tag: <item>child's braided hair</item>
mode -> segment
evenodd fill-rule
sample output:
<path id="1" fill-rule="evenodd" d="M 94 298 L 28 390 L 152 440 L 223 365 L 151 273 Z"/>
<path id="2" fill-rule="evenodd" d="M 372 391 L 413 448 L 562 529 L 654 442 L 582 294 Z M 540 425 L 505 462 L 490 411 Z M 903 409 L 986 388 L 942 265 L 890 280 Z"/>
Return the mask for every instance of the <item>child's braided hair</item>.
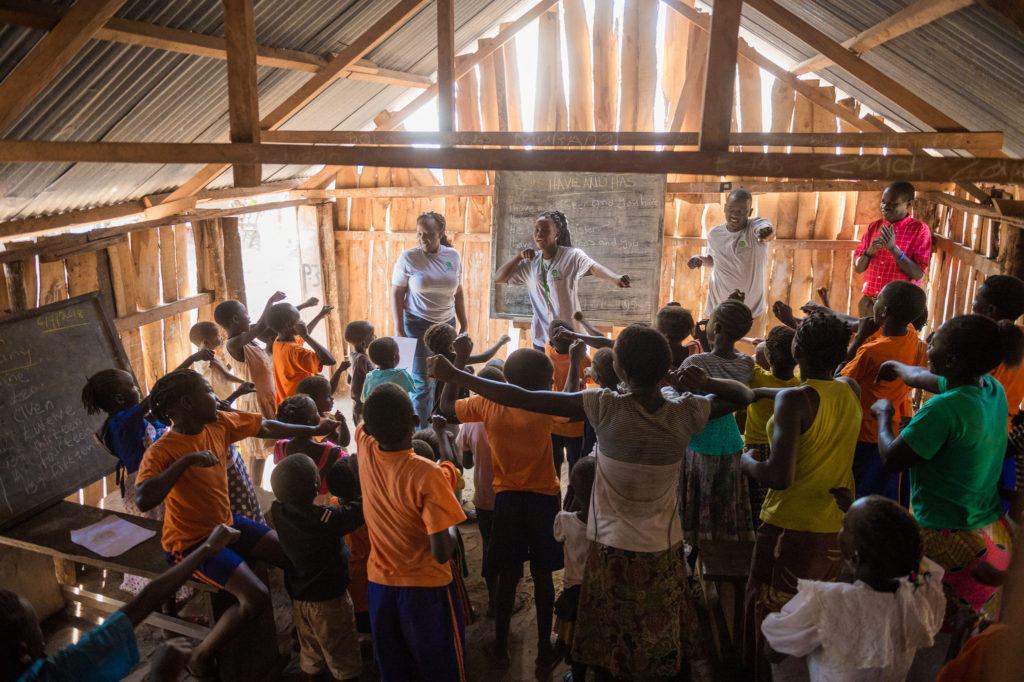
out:
<path id="1" fill-rule="evenodd" d="M 572 247 L 571 236 L 566 216 L 562 212 L 555 210 L 542 212 L 540 218 L 551 222 L 555 227 L 558 233 L 556 240 L 557 246 Z"/>
<path id="2" fill-rule="evenodd" d="M 830 314 L 813 313 L 802 320 L 795 334 L 795 346 L 799 349 L 801 358 L 811 367 L 820 370 L 834 371 L 845 359 L 850 336 L 850 329 L 843 321 Z"/>
<path id="3" fill-rule="evenodd" d="M 171 422 L 170 412 L 187 392 L 205 384 L 205 379 L 198 373 L 190 369 L 178 369 L 160 378 L 153 386 L 149 397 L 151 414 L 158 419 L 167 423 Z"/>
<path id="4" fill-rule="evenodd" d="M 305 424 L 302 418 L 312 406 L 313 414 L 316 414 L 316 405 L 312 398 L 307 394 L 301 393 L 288 397 L 279 404 L 276 415 L 277 421 L 289 424 Z"/>
<path id="5" fill-rule="evenodd" d="M 443 246 L 452 247 L 446 235 L 446 220 L 442 214 L 432 211 L 426 211 L 417 217 L 417 222 L 428 220 L 432 220 L 441 233 L 440 242 Z"/>
<path id="6" fill-rule="evenodd" d="M 920 527 L 911 514 L 893 501 L 878 495 L 873 495 L 860 502 L 863 509 L 863 523 L 858 524 L 853 535 L 853 543 L 861 562 L 869 568 L 879 580 L 891 581 L 911 575 L 919 569 L 923 553 L 923 548 Z"/>
<path id="7" fill-rule="evenodd" d="M 112 368 L 99 371 L 88 378 L 82 391 L 81 400 L 88 414 L 92 415 L 100 412 L 115 413 L 120 407 L 114 400 L 114 389 L 123 378 L 126 373 L 122 370 Z"/>

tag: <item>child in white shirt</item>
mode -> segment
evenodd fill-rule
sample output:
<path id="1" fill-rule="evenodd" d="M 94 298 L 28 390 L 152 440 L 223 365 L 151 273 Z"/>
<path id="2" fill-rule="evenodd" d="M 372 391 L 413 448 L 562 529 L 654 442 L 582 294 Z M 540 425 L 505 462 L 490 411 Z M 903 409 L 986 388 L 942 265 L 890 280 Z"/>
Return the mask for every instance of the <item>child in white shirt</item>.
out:
<path id="1" fill-rule="evenodd" d="M 590 455 L 581 458 L 571 470 L 570 482 L 575 492 L 573 511 L 560 511 L 556 517 L 554 524 L 554 538 L 563 544 L 564 560 L 563 590 L 555 603 L 556 628 L 559 643 L 565 647 L 566 653 L 565 660 L 572 668 L 572 680 L 585 680 L 586 666 L 573 661 L 568 653 L 571 649 L 581 586 L 586 562 L 592 543 L 587 536 L 587 525 L 590 502 L 596 471 L 596 459 Z"/>
<path id="2" fill-rule="evenodd" d="M 893 682 L 905 680 L 917 649 L 930 646 L 944 619 L 945 599 L 942 587 L 943 569 L 924 557 L 919 526 L 912 516 L 895 502 L 876 495 L 857 500 L 849 508 L 838 537 L 850 582 L 800 581 L 797 594 L 779 612 L 768 615 L 761 628 L 771 649 L 780 654 L 804 658 L 811 682 Z M 792 660 L 777 667 L 780 673 L 793 671 Z"/>

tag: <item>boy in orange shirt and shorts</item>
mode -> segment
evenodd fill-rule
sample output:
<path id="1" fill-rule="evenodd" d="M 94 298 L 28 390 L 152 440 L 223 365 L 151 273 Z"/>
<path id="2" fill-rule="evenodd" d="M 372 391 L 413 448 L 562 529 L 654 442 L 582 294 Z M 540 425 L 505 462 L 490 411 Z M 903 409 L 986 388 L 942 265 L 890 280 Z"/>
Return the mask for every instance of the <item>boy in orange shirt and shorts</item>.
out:
<path id="1" fill-rule="evenodd" d="M 282 550 L 276 533 L 264 525 L 240 515 L 232 515 L 228 491 L 227 468 L 231 466 L 230 444 L 249 437 L 278 438 L 327 434 L 338 426 L 330 419 L 317 426 L 288 425 L 264 419 L 260 414 L 219 411 L 217 398 L 208 382 L 198 373 L 188 369 L 171 372 L 155 383 L 149 398 L 153 415 L 174 427 L 145 450 L 136 479 L 136 500 L 140 510 L 145 511 L 165 502 L 161 543 L 171 564 L 179 563 L 222 523 L 240 531 L 239 539 L 205 559 L 194 571 L 194 577 L 230 592 L 239 602 L 225 611 L 205 639 L 193 650 L 188 667 L 191 674 L 200 678 L 215 670 L 213 656 L 219 647 L 237 633 L 242 626 L 270 604 L 268 588 L 255 576 L 246 563 L 248 558 L 264 560 L 283 568 L 288 561 Z"/>
<path id="2" fill-rule="evenodd" d="M 366 525 L 371 542 L 367 567 L 369 608 L 375 659 L 383 682 L 417 679 L 464 682 L 464 625 L 458 592 L 455 588 L 449 562 L 456 547 L 455 526 L 466 518 L 447 478 L 437 464 L 412 452 L 412 436 L 420 422 L 407 392 L 395 384 L 383 384 L 367 397 L 363 409 L 363 423 L 355 430 L 358 447 L 357 466 Z"/>
<path id="3" fill-rule="evenodd" d="M 873 305 L 873 316 L 862 319 L 851 349 L 856 353 L 841 371 L 842 375 L 858 381 L 863 417 L 853 464 L 857 498 L 875 494 L 882 495 L 900 503 L 905 507 L 909 505 L 909 480 L 901 486 L 899 474 L 886 471 L 878 450 L 877 420 L 870 408 L 877 400 L 888 399 L 895 408 L 894 421 L 898 428 L 904 417 L 909 418 L 913 412 L 909 394 L 911 389 L 900 380 L 877 382 L 878 369 L 885 362 L 891 360 L 914 366 L 926 366 L 927 344 L 919 338 L 912 325 L 926 310 L 926 294 L 921 288 L 905 280 L 894 280 L 884 286 Z"/>
<path id="4" fill-rule="evenodd" d="M 452 423 L 483 422 L 492 451 L 495 498 L 492 529 L 485 574 L 497 575 L 497 584 L 494 655 L 498 666 L 509 666 L 508 638 L 518 582 L 523 576 L 523 562 L 529 561 L 534 587 L 538 640 L 537 668 L 546 670 L 560 658 L 551 643 L 554 596 L 552 573 L 563 568 L 563 551 L 553 534 L 554 520 L 560 510 L 560 484 L 554 468 L 551 435 L 553 426 L 564 419 L 500 405 L 478 395 L 455 401 L 458 386 L 445 384 L 441 400 L 441 412 Z M 553 365 L 543 352 L 532 349 L 519 349 L 509 355 L 503 369 L 507 381 L 528 390 L 549 390 L 553 380 Z M 472 350 L 472 341 L 463 334 L 455 341 L 456 367 L 463 369 Z"/>
<path id="5" fill-rule="evenodd" d="M 272 348 L 274 378 L 276 387 L 276 404 L 278 405 L 286 398 L 296 393 L 298 385 L 303 379 L 319 373 L 326 366 L 336 365 L 336 360 L 328 350 L 312 338 L 310 330 L 301 319 L 299 311 L 295 306 L 285 303 L 279 303 L 272 306 L 266 313 L 267 324 L 277 335 Z M 333 309 L 326 305 L 315 321 L 326 315 Z"/>

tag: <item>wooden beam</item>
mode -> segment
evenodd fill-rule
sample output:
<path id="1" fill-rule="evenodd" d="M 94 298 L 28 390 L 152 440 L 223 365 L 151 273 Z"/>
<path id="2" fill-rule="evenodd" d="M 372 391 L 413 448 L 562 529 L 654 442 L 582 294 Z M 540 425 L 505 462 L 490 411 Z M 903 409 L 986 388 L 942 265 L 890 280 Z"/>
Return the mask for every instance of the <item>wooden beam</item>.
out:
<path id="1" fill-rule="evenodd" d="M 954 130 L 963 129 L 962 125 L 916 94 L 862 59 L 849 51 L 813 26 L 772 0 L 747 0 L 747 4 L 800 41 L 806 44 L 832 60 L 837 66 L 860 80 L 897 106 L 936 130 Z"/>
<path id="2" fill-rule="evenodd" d="M 263 132 L 261 141 L 275 143 L 342 144 L 357 145 L 405 145 L 424 144 L 446 146 L 523 147 L 605 147 L 639 145 L 648 146 L 693 146 L 699 143 L 699 134 L 691 132 L 674 133 L 656 132 L 594 132 L 585 130 L 530 132 L 507 132 L 495 131 L 442 133 L 430 131 L 341 131 L 278 130 Z M 979 132 L 786 133 L 754 132 L 730 133 L 728 140 L 729 146 L 859 147 L 870 147 L 948 149 L 988 148 L 992 154 L 1003 146 L 1004 133 L 996 131 Z"/>
<path id="3" fill-rule="evenodd" d="M 141 327 L 177 314 L 195 309 L 201 306 L 210 304 L 213 300 L 213 292 L 203 292 L 193 296 L 131 314 L 118 317 L 114 319 L 115 329 L 120 333 Z"/>
<path id="4" fill-rule="evenodd" d="M 330 85 L 340 72 L 345 70 L 388 37 L 425 4 L 428 0 L 399 0 L 394 6 L 292 93 L 272 111 L 261 120 L 260 127 L 264 129 L 276 129 L 284 123 Z M 170 201 L 193 195 L 198 192 L 226 169 L 227 165 L 214 163 L 207 165 L 188 181 L 169 195 L 165 201 Z"/>
<path id="5" fill-rule="evenodd" d="M 828 251 L 849 250 L 855 250 L 859 244 L 859 240 L 823 239 L 794 239 L 788 238 L 784 239 L 776 238 L 770 242 L 769 248 L 791 251 L 796 250 Z M 664 239 L 677 245 L 698 246 L 706 243 L 706 237 L 665 235 Z"/>
<path id="6" fill-rule="evenodd" d="M 227 59 L 226 40 L 222 38 L 112 16 L 94 35 L 95 39 L 223 60 Z M 0 4 L 0 23 L 50 31 L 62 17 L 60 8 L 36 2 L 2 0 Z M 344 71 L 337 73 L 338 78 L 369 81 L 419 89 L 428 87 L 433 83 L 429 77 L 380 67 L 372 61 L 360 59 Z M 327 64 L 328 59 L 320 55 L 282 48 L 256 45 L 256 61 L 260 66 L 315 73 Z"/>
<path id="7" fill-rule="evenodd" d="M 931 201 L 965 213 L 999 221 L 1006 224 L 1024 228 L 1024 217 L 1017 217 L 1005 214 L 990 206 L 986 206 L 943 192 L 927 191 L 918 194 L 918 200 Z"/>
<path id="8" fill-rule="evenodd" d="M 494 196 L 494 185 L 436 185 L 432 186 L 369 187 L 326 190 L 296 190 L 290 193 L 294 196 L 317 200 L 324 200 L 334 198 L 423 198 L 446 197 Z"/>
<path id="9" fill-rule="evenodd" d="M 974 0 L 917 0 L 889 17 L 841 43 L 842 47 L 859 56 L 867 51 L 954 12 L 973 4 Z M 824 55 L 818 54 L 794 66 L 790 71 L 796 75 L 801 75 L 824 69 L 834 63 Z"/>
<path id="10" fill-rule="evenodd" d="M 478 40 L 478 49 L 474 53 L 460 56 L 455 62 L 455 81 L 460 78 L 511 39 L 521 30 L 538 18 L 559 0 L 541 0 L 514 21 L 503 25 L 496 37 Z M 399 127 L 409 117 L 437 95 L 437 84 L 427 89 L 399 111 L 395 112 L 384 112 L 387 114 L 378 126 L 378 130 L 390 131 Z M 303 189 L 321 189 L 334 179 L 340 169 L 335 166 L 326 166 L 302 185 Z"/>
<path id="11" fill-rule="evenodd" d="M 229 121 L 230 127 L 230 141 L 237 143 L 258 143 L 260 139 L 260 125 L 257 78 L 255 23 L 252 0 L 222 0 L 225 37 L 227 49 Z M 262 166 L 258 164 L 234 164 L 233 169 L 234 187 L 255 187 L 262 183 Z"/>
<path id="12" fill-rule="evenodd" d="M 1009 20 L 1019 31 L 1024 32 L 1024 6 L 1017 0 L 978 0 L 979 4 Z"/>
<path id="13" fill-rule="evenodd" d="M 739 29 L 743 0 L 715 0 L 710 29 L 710 41 L 707 55 L 699 147 L 701 151 L 725 151 L 728 147 L 734 100 Z"/>
<path id="14" fill-rule="evenodd" d="M 0 83 L 0 131 L 6 128 L 15 120 L 87 43 L 111 16 L 124 4 L 125 0 L 78 0 L 48 33 L 35 44 L 30 51 Z"/>
<path id="15" fill-rule="evenodd" d="M 436 0 L 437 20 L 437 79 L 438 95 L 437 99 L 439 130 L 443 132 L 451 132 L 454 128 L 455 94 L 454 90 L 455 80 L 455 23 L 454 0 Z"/>
<path id="16" fill-rule="evenodd" d="M 876 156 L 870 155 L 797 154 L 733 152 L 685 152 L 649 151 L 477 149 L 201 143 L 62 142 L 19 140 L 0 140 L 0 163 L 40 162 L 185 164 L 194 163 L 266 163 L 290 165 L 362 165 L 379 167 L 543 171 L 555 168 L 566 171 L 710 174 L 715 175 L 744 175 L 783 178 L 895 180 L 946 182 L 1024 182 L 1024 160 L 1004 158 L 970 158 L 911 155 Z"/>
<path id="17" fill-rule="evenodd" d="M 948 254 L 987 277 L 993 275 L 1004 273 L 998 262 L 990 259 L 946 237 L 939 235 L 933 235 L 933 241 L 935 248 Z"/>

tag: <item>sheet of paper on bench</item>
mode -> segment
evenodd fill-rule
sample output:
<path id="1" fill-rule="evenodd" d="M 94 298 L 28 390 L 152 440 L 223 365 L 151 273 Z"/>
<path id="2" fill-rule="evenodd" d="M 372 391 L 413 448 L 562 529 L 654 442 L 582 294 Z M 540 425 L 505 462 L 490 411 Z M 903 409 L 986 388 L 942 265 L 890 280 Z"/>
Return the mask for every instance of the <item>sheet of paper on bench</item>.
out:
<path id="1" fill-rule="evenodd" d="M 411 372 L 417 342 L 416 338 L 400 337 L 392 337 L 399 346 L 400 360 L 397 366 L 398 369 L 405 369 Z"/>
<path id="2" fill-rule="evenodd" d="M 103 557 L 114 557 L 122 554 L 154 536 L 156 532 L 133 524 L 115 515 L 111 515 L 94 524 L 71 532 L 71 540 L 75 543 L 80 545 Z"/>

